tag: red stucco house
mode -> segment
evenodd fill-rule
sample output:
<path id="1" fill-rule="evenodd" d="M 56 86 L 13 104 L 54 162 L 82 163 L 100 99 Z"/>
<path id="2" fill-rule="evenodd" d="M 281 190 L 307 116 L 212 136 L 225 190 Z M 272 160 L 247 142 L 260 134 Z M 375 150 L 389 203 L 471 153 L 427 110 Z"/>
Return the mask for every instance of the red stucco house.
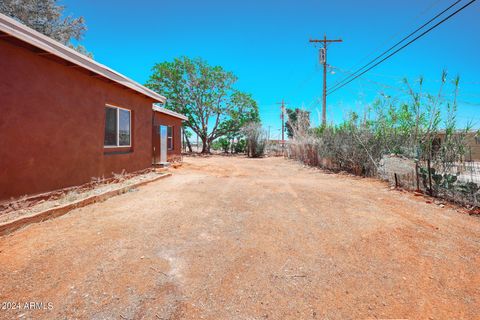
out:
<path id="1" fill-rule="evenodd" d="M 154 104 L 153 109 L 154 113 L 153 118 L 153 132 L 152 136 L 153 152 L 153 164 L 162 164 L 166 162 L 177 161 L 181 159 L 182 141 L 182 120 L 189 120 L 185 116 L 164 108 Z"/>
<path id="2" fill-rule="evenodd" d="M 24 195 L 41 193 L 89 182 L 95 177 L 107 177 L 122 171 L 132 172 L 151 167 L 162 146 L 156 142 L 167 140 L 167 158 L 173 159 L 181 154 L 181 127 L 184 116 L 154 105 L 163 104 L 167 99 L 117 72 L 39 33 L 0 13 L 0 201 Z M 163 129 L 169 136 L 161 139 L 159 133 Z"/>

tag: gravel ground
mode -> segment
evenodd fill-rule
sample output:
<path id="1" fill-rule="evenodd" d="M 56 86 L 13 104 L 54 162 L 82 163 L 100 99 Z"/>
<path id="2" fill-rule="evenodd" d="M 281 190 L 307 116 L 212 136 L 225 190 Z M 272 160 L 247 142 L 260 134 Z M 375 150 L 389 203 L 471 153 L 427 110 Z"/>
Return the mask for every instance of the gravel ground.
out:
<path id="1" fill-rule="evenodd" d="M 174 171 L 173 177 L 146 185 L 137 190 L 72 212 L 59 218 L 32 225 L 0 239 L 0 307 L 10 306 L 10 310 L 0 310 L 0 318 L 79 319 L 342 319 L 374 318 L 445 319 L 480 319 L 480 219 L 427 203 L 423 198 L 392 190 L 379 181 L 321 172 L 281 158 L 252 159 L 216 156 L 208 158 L 186 158 L 184 166 Z M 9 303 L 19 304 L 20 308 L 12 311 Z"/>
<path id="2" fill-rule="evenodd" d="M 128 187 L 141 182 L 151 180 L 156 178 L 164 173 L 150 172 L 146 172 L 147 173 L 134 174 L 130 176 L 119 175 L 119 181 L 104 183 L 100 181 L 98 184 L 86 187 L 78 187 L 78 189 L 73 188 L 72 190 L 64 192 L 59 196 L 52 197 L 51 199 L 29 201 L 28 198 L 16 200 L 9 203 L 2 203 L 0 210 L 0 223 L 10 222 L 21 217 L 28 215 L 36 214 L 46 210 L 60 206 L 69 204 L 89 197 L 125 187 Z"/>

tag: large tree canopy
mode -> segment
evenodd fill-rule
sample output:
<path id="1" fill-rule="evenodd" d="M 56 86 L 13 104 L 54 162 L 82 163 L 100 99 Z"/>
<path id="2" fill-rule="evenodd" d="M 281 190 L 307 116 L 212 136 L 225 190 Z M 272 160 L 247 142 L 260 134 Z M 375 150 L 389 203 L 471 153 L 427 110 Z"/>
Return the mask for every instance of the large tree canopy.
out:
<path id="1" fill-rule="evenodd" d="M 211 66 L 201 59 L 193 59 L 182 57 L 170 62 L 163 62 L 155 65 L 146 86 L 155 91 L 167 97 L 166 108 L 185 114 L 188 118 L 184 125 L 197 133 L 203 143 L 202 153 L 209 152 L 212 141 L 221 136 L 230 136 L 238 134 L 243 125 L 249 122 L 260 122 L 257 104 L 251 95 L 236 90 L 233 86 L 238 79 L 233 73 L 226 71 L 221 66 Z"/>
<path id="2" fill-rule="evenodd" d="M 17 20 L 43 34 L 73 48 L 83 54 L 92 57 L 91 53 L 87 52 L 83 46 L 79 45 L 76 46 L 71 43 L 72 40 L 80 40 L 86 29 L 85 22 L 83 17 L 75 18 L 69 16 L 62 17 L 64 6 L 58 5 L 56 0 L 0 0 L 0 12 Z"/>

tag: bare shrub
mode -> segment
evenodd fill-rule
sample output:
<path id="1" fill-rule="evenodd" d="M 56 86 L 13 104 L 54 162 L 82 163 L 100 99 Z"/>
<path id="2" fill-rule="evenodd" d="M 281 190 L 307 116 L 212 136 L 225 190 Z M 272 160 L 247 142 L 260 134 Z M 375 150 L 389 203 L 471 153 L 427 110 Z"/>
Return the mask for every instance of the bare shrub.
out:
<path id="1" fill-rule="evenodd" d="M 91 180 L 91 185 L 93 186 L 100 185 L 106 183 L 106 180 L 104 176 L 100 176 L 102 177 L 92 177 Z"/>
<path id="2" fill-rule="evenodd" d="M 81 198 L 82 194 L 77 190 L 71 190 L 62 198 L 60 199 L 60 203 L 64 204 L 65 203 L 70 203 L 75 201 Z"/>
<path id="3" fill-rule="evenodd" d="M 409 93 L 410 99 L 405 102 L 385 96 L 378 99 L 367 109 L 362 119 L 353 111 L 344 122 L 338 125 L 331 125 L 305 130 L 306 119 L 297 119 L 297 126 L 293 128 L 293 137 L 289 142 L 288 156 L 311 166 L 318 166 L 332 170 L 342 170 L 365 176 L 378 176 L 381 158 L 386 155 L 400 155 L 415 162 L 419 169 L 417 175 L 422 182 L 419 187 L 433 195 L 464 203 L 478 204 L 480 186 L 472 180 L 467 181 L 461 171 L 474 166 L 465 166 L 466 138 L 472 126 L 458 131 L 456 125 L 457 98 L 459 80 L 458 76 L 452 81 L 453 91 L 453 99 L 447 100 L 443 92 L 447 84 L 447 75 L 443 71 L 439 90 L 436 96 L 423 92 L 423 78 L 419 79 L 416 90 L 407 80 L 404 81 Z"/>
<path id="4" fill-rule="evenodd" d="M 113 178 L 114 176 L 114 181 L 118 182 L 122 182 L 126 179 L 128 178 L 127 173 L 125 169 L 123 169 L 120 173 L 116 173 L 112 172 Z"/>
<path id="5" fill-rule="evenodd" d="M 262 128 L 260 123 L 253 122 L 249 123 L 243 127 L 242 132 L 246 136 L 247 149 L 246 147 L 248 157 L 258 158 L 264 156 L 267 142 L 267 136 L 265 132 Z"/>

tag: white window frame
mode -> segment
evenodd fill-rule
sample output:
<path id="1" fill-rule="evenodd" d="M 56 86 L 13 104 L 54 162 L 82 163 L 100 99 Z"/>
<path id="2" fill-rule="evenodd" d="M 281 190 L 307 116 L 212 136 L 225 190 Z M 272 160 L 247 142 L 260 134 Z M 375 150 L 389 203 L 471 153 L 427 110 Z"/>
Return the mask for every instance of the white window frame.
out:
<path id="1" fill-rule="evenodd" d="M 117 138 L 116 141 L 117 145 L 104 145 L 104 148 L 131 148 L 132 144 L 132 111 L 129 109 L 123 108 L 115 105 L 109 104 L 105 104 L 105 107 L 119 109 L 123 110 L 128 111 L 130 115 L 129 119 L 130 121 L 129 126 L 130 130 L 130 134 L 129 145 L 119 145 L 119 132 L 120 128 L 119 123 L 119 118 L 120 112 L 117 111 L 117 130 L 116 134 Z"/>

